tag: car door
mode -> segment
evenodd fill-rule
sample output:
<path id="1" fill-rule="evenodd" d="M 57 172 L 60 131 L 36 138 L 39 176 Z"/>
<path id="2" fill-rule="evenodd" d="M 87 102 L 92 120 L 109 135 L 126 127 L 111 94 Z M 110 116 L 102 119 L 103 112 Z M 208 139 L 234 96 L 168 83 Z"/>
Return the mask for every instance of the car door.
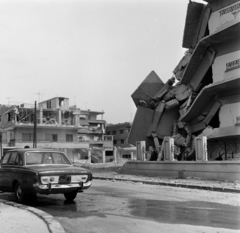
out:
<path id="1" fill-rule="evenodd" d="M 7 164 L 11 154 L 11 152 L 7 152 L 3 157 L 1 161 L 0 176 L 0 188 L 1 190 L 5 190 L 6 189 L 5 184 L 6 186 L 6 181 L 7 177 L 6 179 L 8 173 L 8 169 L 9 169 Z"/>
<path id="2" fill-rule="evenodd" d="M 12 151 L 14 152 L 11 152 L 10 158 L 9 158 L 6 171 L 6 179 L 5 179 L 3 184 L 6 190 L 13 191 L 13 186 L 12 188 L 13 181 L 14 181 L 16 177 L 18 172 L 17 173 L 18 167 L 18 152 L 16 151 Z"/>

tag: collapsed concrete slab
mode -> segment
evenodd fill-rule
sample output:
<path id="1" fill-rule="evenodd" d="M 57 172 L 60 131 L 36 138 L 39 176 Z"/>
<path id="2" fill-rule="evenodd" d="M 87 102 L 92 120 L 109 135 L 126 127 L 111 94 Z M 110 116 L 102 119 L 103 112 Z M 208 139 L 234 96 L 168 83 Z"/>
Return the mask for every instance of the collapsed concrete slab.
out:
<path id="1" fill-rule="evenodd" d="M 155 81 L 159 84 L 157 89 L 144 84 L 153 76 L 147 77 L 132 96 L 136 106 L 145 106 L 144 114 L 140 115 L 138 110 L 134 120 L 132 129 L 129 136 L 133 145 L 135 139 L 146 141 L 146 146 L 155 144 L 156 148 L 160 150 L 159 146 L 165 137 L 174 137 L 174 154 L 178 160 L 188 160 L 195 159 L 194 154 L 194 138 L 202 135 L 207 136 L 209 144 L 207 148 L 211 159 L 232 159 L 236 155 L 240 154 L 240 61 L 240 11 L 240 1 L 235 0 L 227 2 L 218 0 L 205 0 L 208 4 L 189 2 L 188 7 L 183 38 L 183 47 L 188 49 L 173 71 L 173 77 L 168 80 L 165 84 L 154 74 Z M 174 85 L 174 79 L 179 80 Z M 143 117 L 148 120 L 145 123 Z M 143 126 L 144 130 L 140 130 Z M 138 131 L 141 136 L 138 136 Z"/>
<path id="2" fill-rule="evenodd" d="M 143 81 L 131 96 L 136 106 L 141 105 L 146 106 L 144 107 L 152 108 L 152 100 L 157 93 L 164 85 L 164 84 L 162 81 L 154 71 L 152 71 Z"/>

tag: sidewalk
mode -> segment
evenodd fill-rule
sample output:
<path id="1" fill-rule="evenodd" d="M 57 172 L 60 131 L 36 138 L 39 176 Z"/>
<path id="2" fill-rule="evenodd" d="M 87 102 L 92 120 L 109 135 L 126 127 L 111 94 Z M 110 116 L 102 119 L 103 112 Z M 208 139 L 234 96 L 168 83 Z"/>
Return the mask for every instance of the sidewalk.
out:
<path id="1" fill-rule="evenodd" d="M 118 181 L 138 182 L 141 183 L 155 185 L 169 186 L 186 188 L 197 189 L 201 189 L 214 191 L 225 192 L 236 193 L 240 193 L 240 181 L 233 182 L 222 180 L 211 180 L 203 179 L 195 177 L 187 177 L 183 179 L 179 179 L 178 177 L 154 177 L 139 175 L 121 174 L 121 166 L 115 165 L 111 165 L 109 164 L 105 166 L 90 164 L 92 165 L 83 166 L 92 171 L 93 175 L 93 179 L 113 180 Z"/>
<path id="2" fill-rule="evenodd" d="M 65 232 L 61 225 L 54 218 L 54 217 L 42 211 L 32 207 L 30 207 L 12 202 L 7 201 L 0 199 L 0 223 L 1 233 L 34 233 L 63 233 Z"/>

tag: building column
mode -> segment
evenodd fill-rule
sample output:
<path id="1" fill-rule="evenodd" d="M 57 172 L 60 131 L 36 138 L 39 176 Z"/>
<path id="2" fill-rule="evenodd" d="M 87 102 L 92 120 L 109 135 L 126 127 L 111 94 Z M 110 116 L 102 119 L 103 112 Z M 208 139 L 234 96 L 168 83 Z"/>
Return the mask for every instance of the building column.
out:
<path id="1" fill-rule="evenodd" d="M 39 114 L 40 119 L 39 120 L 41 125 L 43 122 L 43 109 L 44 108 L 40 107 Z"/>
<path id="2" fill-rule="evenodd" d="M 102 152 L 102 157 L 104 165 L 106 162 L 106 155 L 105 148 Z"/>
<path id="3" fill-rule="evenodd" d="M 133 152 L 131 152 L 131 158 L 129 159 L 133 160 L 134 159 L 133 154 Z"/>
<path id="4" fill-rule="evenodd" d="M 59 117 L 58 121 L 59 125 L 62 125 L 62 112 L 59 108 L 58 115 L 58 119 Z"/>
<path id="5" fill-rule="evenodd" d="M 79 115 L 75 115 L 75 126 L 78 127 L 79 127 Z"/>
<path id="6" fill-rule="evenodd" d="M 91 150 L 88 150 L 88 162 L 91 163 Z"/>
<path id="7" fill-rule="evenodd" d="M 163 144 L 164 157 L 164 161 L 174 161 L 174 138 L 170 137 L 164 137 Z"/>
<path id="8" fill-rule="evenodd" d="M 116 165 L 117 161 L 117 148 L 115 147 L 114 146 L 113 151 L 114 162 Z"/>
<path id="9" fill-rule="evenodd" d="M 137 141 L 136 144 L 136 150 L 137 156 L 137 160 L 144 161 L 145 161 L 145 154 L 144 156 L 145 148 L 145 141 Z"/>
<path id="10" fill-rule="evenodd" d="M 208 161 L 207 144 L 207 137 L 205 136 L 201 136 L 203 137 L 196 137 L 195 140 L 195 147 L 196 157 L 196 161 Z"/>

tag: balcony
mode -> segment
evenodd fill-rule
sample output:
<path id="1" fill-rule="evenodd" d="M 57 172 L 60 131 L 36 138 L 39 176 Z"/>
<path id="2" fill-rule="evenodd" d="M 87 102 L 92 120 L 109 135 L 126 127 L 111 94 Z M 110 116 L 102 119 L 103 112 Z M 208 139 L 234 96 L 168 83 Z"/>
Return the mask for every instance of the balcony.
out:
<path id="1" fill-rule="evenodd" d="M 103 132 L 101 128 L 92 128 L 86 127 L 82 127 L 80 128 L 79 128 L 78 132 L 82 134 L 103 134 Z"/>
<path id="2" fill-rule="evenodd" d="M 101 124 L 105 124 L 107 122 L 104 120 L 90 119 L 88 119 L 88 122 L 91 123 Z"/>

